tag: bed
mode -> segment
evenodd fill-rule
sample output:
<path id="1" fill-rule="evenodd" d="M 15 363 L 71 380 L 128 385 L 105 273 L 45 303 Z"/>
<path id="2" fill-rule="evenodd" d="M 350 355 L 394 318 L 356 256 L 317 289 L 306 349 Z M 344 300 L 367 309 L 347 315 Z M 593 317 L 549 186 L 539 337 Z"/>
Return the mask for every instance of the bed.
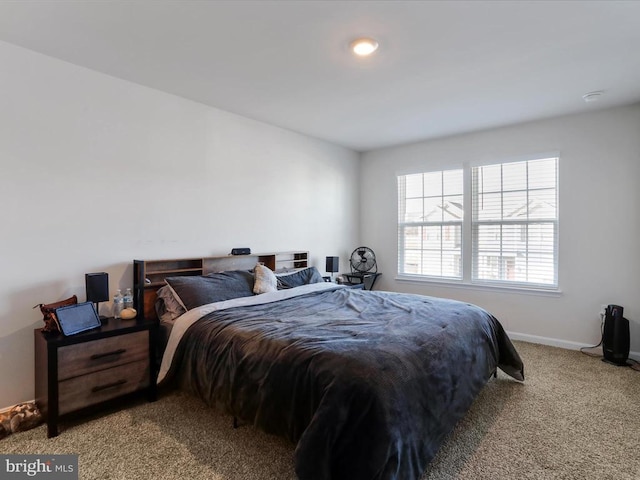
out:
<path id="1" fill-rule="evenodd" d="M 355 289 L 324 282 L 315 268 L 311 267 L 276 277 L 276 287 L 254 295 L 260 275 L 245 270 L 194 277 L 166 278 L 169 293 L 182 305 L 183 313 L 164 322 L 169 332 L 158 377 L 159 384 L 174 385 L 203 399 L 206 403 L 264 431 L 286 437 L 296 445 L 294 457 L 296 474 L 301 480 L 314 479 L 419 479 L 444 439 L 467 410 L 483 386 L 499 368 L 517 380 L 524 380 L 522 361 L 497 319 L 477 306 L 446 299 L 417 295 Z M 161 299 L 158 310 L 166 318 Z"/>

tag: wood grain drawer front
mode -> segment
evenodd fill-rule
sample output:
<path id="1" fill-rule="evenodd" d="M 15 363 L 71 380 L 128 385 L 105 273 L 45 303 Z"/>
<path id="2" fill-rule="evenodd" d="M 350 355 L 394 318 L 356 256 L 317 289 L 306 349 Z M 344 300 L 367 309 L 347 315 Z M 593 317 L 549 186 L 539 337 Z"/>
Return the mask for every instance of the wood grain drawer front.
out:
<path id="1" fill-rule="evenodd" d="M 116 336 L 58 348 L 58 377 L 60 381 L 83 375 L 119 365 L 141 360 L 149 361 L 149 331 L 142 331 Z"/>
<path id="2" fill-rule="evenodd" d="M 141 389 L 149 386 L 150 376 L 148 360 L 122 365 L 86 375 L 59 382 L 59 411 L 60 415 Z"/>

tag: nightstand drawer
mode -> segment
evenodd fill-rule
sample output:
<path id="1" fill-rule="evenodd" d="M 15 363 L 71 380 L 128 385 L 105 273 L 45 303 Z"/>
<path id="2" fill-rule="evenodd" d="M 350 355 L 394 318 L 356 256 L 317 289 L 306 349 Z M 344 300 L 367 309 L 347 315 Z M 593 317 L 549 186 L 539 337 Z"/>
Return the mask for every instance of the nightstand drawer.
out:
<path id="1" fill-rule="evenodd" d="M 88 375 L 80 376 L 59 382 L 59 411 L 60 415 L 122 395 L 147 387 L 150 381 L 149 362 L 145 360 L 110 368 Z"/>
<path id="2" fill-rule="evenodd" d="M 128 363 L 149 359 L 149 331 L 140 331 L 133 333 L 105 338 L 97 340 L 65 346 L 58 349 L 58 377 L 60 381 Z"/>

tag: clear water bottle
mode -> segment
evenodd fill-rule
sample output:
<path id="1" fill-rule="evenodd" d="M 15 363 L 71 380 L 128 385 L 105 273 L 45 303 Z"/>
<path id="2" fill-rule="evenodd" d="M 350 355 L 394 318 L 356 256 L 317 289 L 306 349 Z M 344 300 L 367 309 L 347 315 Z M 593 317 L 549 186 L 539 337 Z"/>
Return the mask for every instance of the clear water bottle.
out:
<path id="1" fill-rule="evenodd" d="M 124 308 L 133 308 L 133 295 L 131 289 L 132 288 L 127 288 L 125 292 L 123 300 L 124 302 Z"/>
<path id="2" fill-rule="evenodd" d="M 120 289 L 118 289 L 116 294 L 114 295 L 113 304 L 113 315 L 116 319 L 121 317 L 121 313 L 124 307 L 124 298 L 122 294 Z"/>

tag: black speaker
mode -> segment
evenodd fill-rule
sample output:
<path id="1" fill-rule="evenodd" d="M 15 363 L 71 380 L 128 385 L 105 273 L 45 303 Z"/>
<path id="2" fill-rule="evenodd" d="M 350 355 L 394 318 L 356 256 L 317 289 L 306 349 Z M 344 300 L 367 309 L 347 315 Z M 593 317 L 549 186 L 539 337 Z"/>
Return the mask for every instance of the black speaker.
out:
<path id="1" fill-rule="evenodd" d="M 251 249 L 249 248 L 233 248 L 231 252 L 231 255 L 250 255 L 251 253 Z"/>
<path id="2" fill-rule="evenodd" d="M 88 302 L 92 302 L 96 304 L 96 310 L 99 314 L 99 303 L 110 300 L 109 299 L 108 273 L 104 272 L 99 272 L 95 273 L 89 273 L 85 274 L 86 299 Z"/>
<path id="3" fill-rule="evenodd" d="M 630 348 L 630 338 L 629 321 L 623 317 L 623 307 L 616 305 L 608 305 L 605 314 L 605 319 L 602 344 L 603 346 L 603 361 L 621 366 L 626 366 Z"/>

